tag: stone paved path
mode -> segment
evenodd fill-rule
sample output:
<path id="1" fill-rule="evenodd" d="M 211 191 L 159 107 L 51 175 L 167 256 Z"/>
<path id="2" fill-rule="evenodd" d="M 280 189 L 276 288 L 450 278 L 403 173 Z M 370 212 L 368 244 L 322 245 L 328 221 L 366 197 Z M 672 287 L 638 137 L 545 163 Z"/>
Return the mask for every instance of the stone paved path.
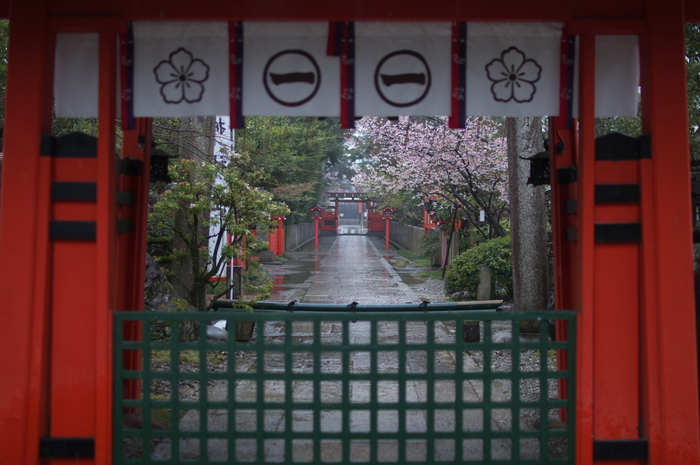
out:
<path id="1" fill-rule="evenodd" d="M 362 304 L 393 304 L 420 303 L 419 299 L 393 269 L 388 260 L 395 251 L 385 251 L 382 239 L 356 235 L 322 236 L 319 249 L 293 253 L 294 260 L 284 265 L 268 265 L 276 287 L 269 301 L 344 304 L 355 302 Z M 397 382 L 385 383 L 377 390 L 378 402 L 397 402 L 400 389 L 406 393 L 408 402 L 424 403 L 428 401 L 425 381 L 410 381 L 401 389 Z M 237 460 L 285 461 L 285 441 L 279 440 L 266 442 L 264 457 L 258 457 L 255 439 L 237 443 L 235 454 Z M 409 431 L 425 431 L 428 413 L 424 408 L 412 411 L 380 416 L 377 426 L 380 431 L 396 431 L 399 414 L 404 416 Z M 369 438 L 352 442 L 351 455 L 356 462 L 369 463 L 371 447 L 379 447 L 374 453 L 379 460 L 396 461 L 396 452 L 391 446 L 382 447 Z M 435 459 L 451 461 L 457 456 L 478 458 L 483 452 L 477 442 L 460 450 L 448 443 L 435 450 Z M 314 431 L 315 421 L 311 410 L 297 410 L 292 423 L 294 431 Z M 226 431 L 229 413 L 225 410 L 210 410 L 207 420 L 207 429 L 211 431 Z M 259 425 L 254 411 L 237 411 L 235 415 L 236 430 L 249 431 Z M 230 461 L 227 439 L 210 440 L 207 449 L 210 458 Z M 292 453 L 294 460 L 313 461 L 312 440 L 296 440 Z M 370 431 L 370 413 L 362 408 L 350 420 L 350 431 Z M 341 431 L 343 422 L 339 411 L 330 411 L 321 420 L 322 431 Z M 264 431 L 285 431 L 284 412 L 280 410 L 265 417 Z M 237 400 L 256 399 L 255 381 L 238 381 L 235 389 Z M 294 397 L 307 401 L 313 398 L 313 384 L 308 381 L 293 381 Z M 350 325 L 349 341 L 368 340 L 369 322 L 360 321 Z M 370 354 L 358 351 L 348 361 L 354 373 L 366 373 Z M 200 429 L 200 413 L 193 409 L 180 420 L 180 430 L 191 431 Z M 454 411 L 444 411 L 433 418 L 434 427 L 446 431 L 454 427 Z M 370 392 L 370 381 L 353 382 L 350 389 L 350 398 L 366 400 Z M 224 381 L 209 387 L 209 400 L 227 401 L 230 390 Z M 484 417 L 477 412 L 463 418 L 465 431 L 480 431 L 484 429 Z M 480 401 L 483 396 L 483 384 L 466 382 L 464 388 L 465 400 Z M 336 441 L 324 449 L 321 459 L 336 462 L 341 458 L 342 443 Z M 181 457 L 196 458 L 199 453 L 198 440 L 183 440 L 180 449 Z M 302 372 L 313 365 L 312 353 L 305 356 L 295 353 L 293 372 Z M 407 364 L 409 372 L 424 373 L 427 360 L 413 354 Z M 343 361 L 339 355 L 323 359 L 324 372 L 339 372 Z M 448 372 L 455 372 L 455 354 L 445 350 L 436 364 L 442 364 Z M 265 401 L 276 402 L 274 396 L 284 395 L 284 386 L 281 380 L 278 387 L 271 385 L 264 390 Z M 511 450 L 507 445 L 494 442 L 491 451 L 494 458 L 508 458 Z M 435 339 L 454 337 L 454 329 L 437 322 L 435 326 Z M 396 338 L 395 325 L 380 325 L 379 342 Z M 397 354 L 380 360 L 379 372 L 394 370 L 398 363 Z M 425 443 L 406 444 L 411 456 L 425 460 Z M 265 326 L 265 340 L 283 339 L 283 327 Z M 507 414 L 491 420 L 491 428 L 496 430 L 510 427 L 511 417 Z M 323 338 L 340 338 L 340 333 L 333 330 L 332 323 L 322 327 Z M 334 398 L 340 395 L 339 386 L 334 386 L 320 394 L 322 399 Z M 311 326 L 294 335 L 298 342 L 305 337 L 313 341 Z M 465 354 L 465 371 L 480 370 L 470 356 Z M 266 357 L 263 363 L 272 369 L 284 369 L 284 365 Z M 154 457 L 169 459 L 169 448 L 155 449 Z M 436 396 L 454 396 L 454 380 L 445 393 L 436 392 Z M 248 370 L 253 372 L 261 361 L 251 359 Z M 417 334 L 425 334 L 425 325 L 416 328 Z M 415 336 L 409 331 L 406 337 L 409 341 Z"/>
<path id="2" fill-rule="evenodd" d="M 391 304 L 420 303 L 419 299 L 411 289 L 401 279 L 389 262 L 389 258 L 397 253 L 392 250 L 385 250 L 382 238 L 362 235 L 340 235 L 338 236 L 320 236 L 318 251 L 308 250 L 292 253 L 293 261 L 287 264 L 267 265 L 266 269 L 270 272 L 275 286 L 272 296 L 265 300 L 287 302 L 294 300 L 305 303 L 349 304 L 354 301 L 360 304 Z"/>

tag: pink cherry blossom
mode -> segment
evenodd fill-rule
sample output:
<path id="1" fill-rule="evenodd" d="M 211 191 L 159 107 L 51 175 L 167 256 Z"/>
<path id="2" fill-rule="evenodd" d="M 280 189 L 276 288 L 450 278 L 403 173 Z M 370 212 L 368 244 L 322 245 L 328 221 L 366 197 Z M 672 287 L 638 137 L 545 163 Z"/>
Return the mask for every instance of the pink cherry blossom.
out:
<path id="1" fill-rule="evenodd" d="M 415 193 L 416 206 L 422 204 L 424 195 L 437 196 L 446 204 L 456 206 L 467 216 L 478 215 L 479 210 L 484 210 L 491 221 L 498 221 L 507 208 L 507 166 L 506 139 L 499 134 L 500 126 L 498 121 L 490 118 L 471 118 L 467 120 L 466 129 L 449 129 L 446 118 L 435 118 L 401 117 L 393 123 L 384 118 L 365 117 L 356 124 L 356 130 L 350 143 L 364 139 L 369 141 L 371 156 L 359 174 L 352 179 L 356 187 L 390 196 L 402 191 Z"/>

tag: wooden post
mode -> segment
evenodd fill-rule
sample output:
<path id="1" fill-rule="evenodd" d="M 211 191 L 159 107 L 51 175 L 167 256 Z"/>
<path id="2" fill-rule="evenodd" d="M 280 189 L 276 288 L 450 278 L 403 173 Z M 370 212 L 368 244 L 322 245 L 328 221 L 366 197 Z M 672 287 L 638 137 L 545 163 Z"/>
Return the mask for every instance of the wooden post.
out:
<path id="1" fill-rule="evenodd" d="M 86 313 L 94 313 L 94 345 L 96 366 L 92 388 L 95 396 L 94 430 L 95 444 L 95 462 L 106 462 L 112 455 L 113 353 L 113 313 L 116 309 L 115 296 L 123 289 L 117 289 L 116 258 L 117 232 L 116 118 L 117 110 L 116 92 L 117 86 L 117 55 L 118 30 L 105 29 L 100 34 L 99 59 L 99 134 L 97 148 L 97 210 L 96 214 L 97 228 L 94 274 L 96 278 L 94 307 L 84 309 Z M 144 257 L 134 257 L 133 263 L 144 263 Z M 86 363 L 82 368 L 88 374 L 93 368 Z M 144 270 L 135 270 L 139 276 L 143 276 Z M 75 394 L 74 399 L 78 404 L 82 400 Z M 135 251 L 122 251 L 128 255 Z"/>
<path id="2" fill-rule="evenodd" d="M 11 9 L 9 61 L 5 118 L 0 247 L 0 340 L 5 356 L 0 357 L 0 369 L 3 379 L 0 383 L 0 463 L 31 465 L 39 462 L 39 440 L 49 434 L 49 371 L 51 250 L 48 233 L 50 210 L 50 195 L 53 159 L 41 156 L 41 135 L 51 131 L 52 41 L 47 19 L 47 0 L 15 2 Z"/>
<path id="3" fill-rule="evenodd" d="M 384 217 L 384 235 L 386 238 L 384 242 L 384 248 L 387 250 L 391 249 L 390 248 L 389 244 L 391 233 L 391 218 L 387 217 Z"/>
<path id="4" fill-rule="evenodd" d="M 320 217 L 316 216 L 312 218 L 314 219 L 314 249 L 317 250 L 319 249 L 319 223 Z"/>
<path id="5" fill-rule="evenodd" d="M 130 311 L 143 311 L 144 305 L 145 263 L 147 230 L 150 162 L 152 135 L 152 120 L 147 118 L 137 118 L 135 130 L 123 130 L 122 154 L 119 181 L 119 195 L 117 199 L 118 221 L 124 222 L 130 228 L 121 232 L 117 238 L 117 293 L 115 297 L 115 308 Z M 138 321 L 131 321 L 123 328 L 125 340 L 142 340 L 142 323 Z M 135 350 L 123 353 L 126 369 L 140 370 L 142 363 L 142 353 Z M 141 382 L 137 379 L 126 380 L 123 390 L 125 398 L 138 399 L 141 393 Z"/>
<path id="6" fill-rule="evenodd" d="M 277 252 L 278 256 L 284 255 L 285 249 L 285 232 L 283 220 L 286 219 L 283 217 L 278 217 L 278 226 L 277 230 L 278 238 L 278 248 Z"/>
<path id="7" fill-rule="evenodd" d="M 651 135 L 651 157 L 641 161 L 641 215 L 643 219 L 641 267 L 642 304 L 641 311 L 641 356 L 644 360 L 641 376 L 642 434 L 649 438 L 650 464 L 681 463 L 700 463 L 698 390 L 694 288 L 693 275 L 692 224 L 685 74 L 684 4 L 682 0 L 647 2 L 649 30 L 642 47 L 643 131 Z"/>
<path id="8" fill-rule="evenodd" d="M 577 310 L 581 311 L 578 325 L 577 348 L 577 410 L 576 414 L 577 456 L 577 463 L 588 464 L 593 462 L 593 431 L 594 369 L 593 360 L 594 356 L 593 329 L 595 318 L 595 310 L 592 299 L 595 275 L 593 270 L 594 220 L 593 216 L 594 194 L 593 161 L 595 156 L 594 127 L 595 42 L 593 34 L 581 34 L 580 51 L 580 91 L 579 95 L 580 109 L 579 157 L 577 168 L 577 201 L 576 236 L 577 248 L 576 252 L 577 272 L 575 279 L 575 285 L 572 289 Z"/>

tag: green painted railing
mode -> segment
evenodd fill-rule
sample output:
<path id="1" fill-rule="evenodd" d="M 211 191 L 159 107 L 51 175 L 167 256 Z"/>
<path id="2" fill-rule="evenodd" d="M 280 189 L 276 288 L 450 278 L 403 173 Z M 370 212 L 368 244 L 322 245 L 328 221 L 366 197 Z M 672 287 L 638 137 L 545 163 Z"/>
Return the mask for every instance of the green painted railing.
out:
<path id="1" fill-rule="evenodd" d="M 255 310 L 270 310 L 314 312 L 369 312 L 374 313 L 440 311 L 485 310 L 498 311 L 503 304 L 503 300 L 485 300 L 483 301 L 447 302 L 432 303 L 428 302 L 417 304 L 359 304 L 355 302 L 348 305 L 312 303 L 287 303 L 267 301 L 261 301 L 251 304 Z M 229 300 L 220 300 L 212 304 L 212 308 L 216 311 L 224 310 L 233 310 L 234 302 Z"/>
<path id="2" fill-rule="evenodd" d="M 115 314 L 114 464 L 309 463 L 427 464 L 456 463 L 574 464 L 575 313 L 566 311 L 517 313 L 477 311 L 347 312 L 259 310 L 254 312 L 180 313 L 119 312 Z M 248 343 L 222 337 L 222 331 L 207 337 L 208 321 L 228 319 L 229 327 L 255 321 L 255 329 Z M 464 342 L 466 321 L 479 321 L 482 335 L 479 342 Z M 558 341 L 549 341 L 549 326 L 559 319 L 566 331 Z M 521 321 L 539 321 L 539 335 L 520 334 Z M 141 341 L 123 340 L 138 325 Z M 140 392 L 135 398 L 126 398 L 125 392 Z"/>

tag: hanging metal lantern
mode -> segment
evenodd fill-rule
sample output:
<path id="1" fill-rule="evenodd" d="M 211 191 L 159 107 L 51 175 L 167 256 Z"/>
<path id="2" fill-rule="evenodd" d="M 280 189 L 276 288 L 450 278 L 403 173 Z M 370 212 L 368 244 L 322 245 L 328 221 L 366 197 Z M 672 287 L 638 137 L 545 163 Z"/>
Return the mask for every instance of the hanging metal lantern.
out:
<path id="1" fill-rule="evenodd" d="M 544 185 L 550 185 L 549 151 L 542 151 L 530 157 L 525 158 L 521 156 L 521 159 L 528 160 L 530 161 L 530 175 L 526 184 L 535 186 Z"/>
<path id="2" fill-rule="evenodd" d="M 151 182 L 161 182 L 170 183 L 172 180 L 168 173 L 168 163 L 171 158 L 178 158 L 174 155 L 171 155 L 160 149 L 155 148 L 152 152 L 151 156 L 150 179 Z"/>
<path id="3" fill-rule="evenodd" d="M 388 206 L 381 209 L 381 210 L 383 213 L 385 218 L 389 219 L 393 218 L 394 214 L 396 211 L 397 210 L 393 208 Z"/>

